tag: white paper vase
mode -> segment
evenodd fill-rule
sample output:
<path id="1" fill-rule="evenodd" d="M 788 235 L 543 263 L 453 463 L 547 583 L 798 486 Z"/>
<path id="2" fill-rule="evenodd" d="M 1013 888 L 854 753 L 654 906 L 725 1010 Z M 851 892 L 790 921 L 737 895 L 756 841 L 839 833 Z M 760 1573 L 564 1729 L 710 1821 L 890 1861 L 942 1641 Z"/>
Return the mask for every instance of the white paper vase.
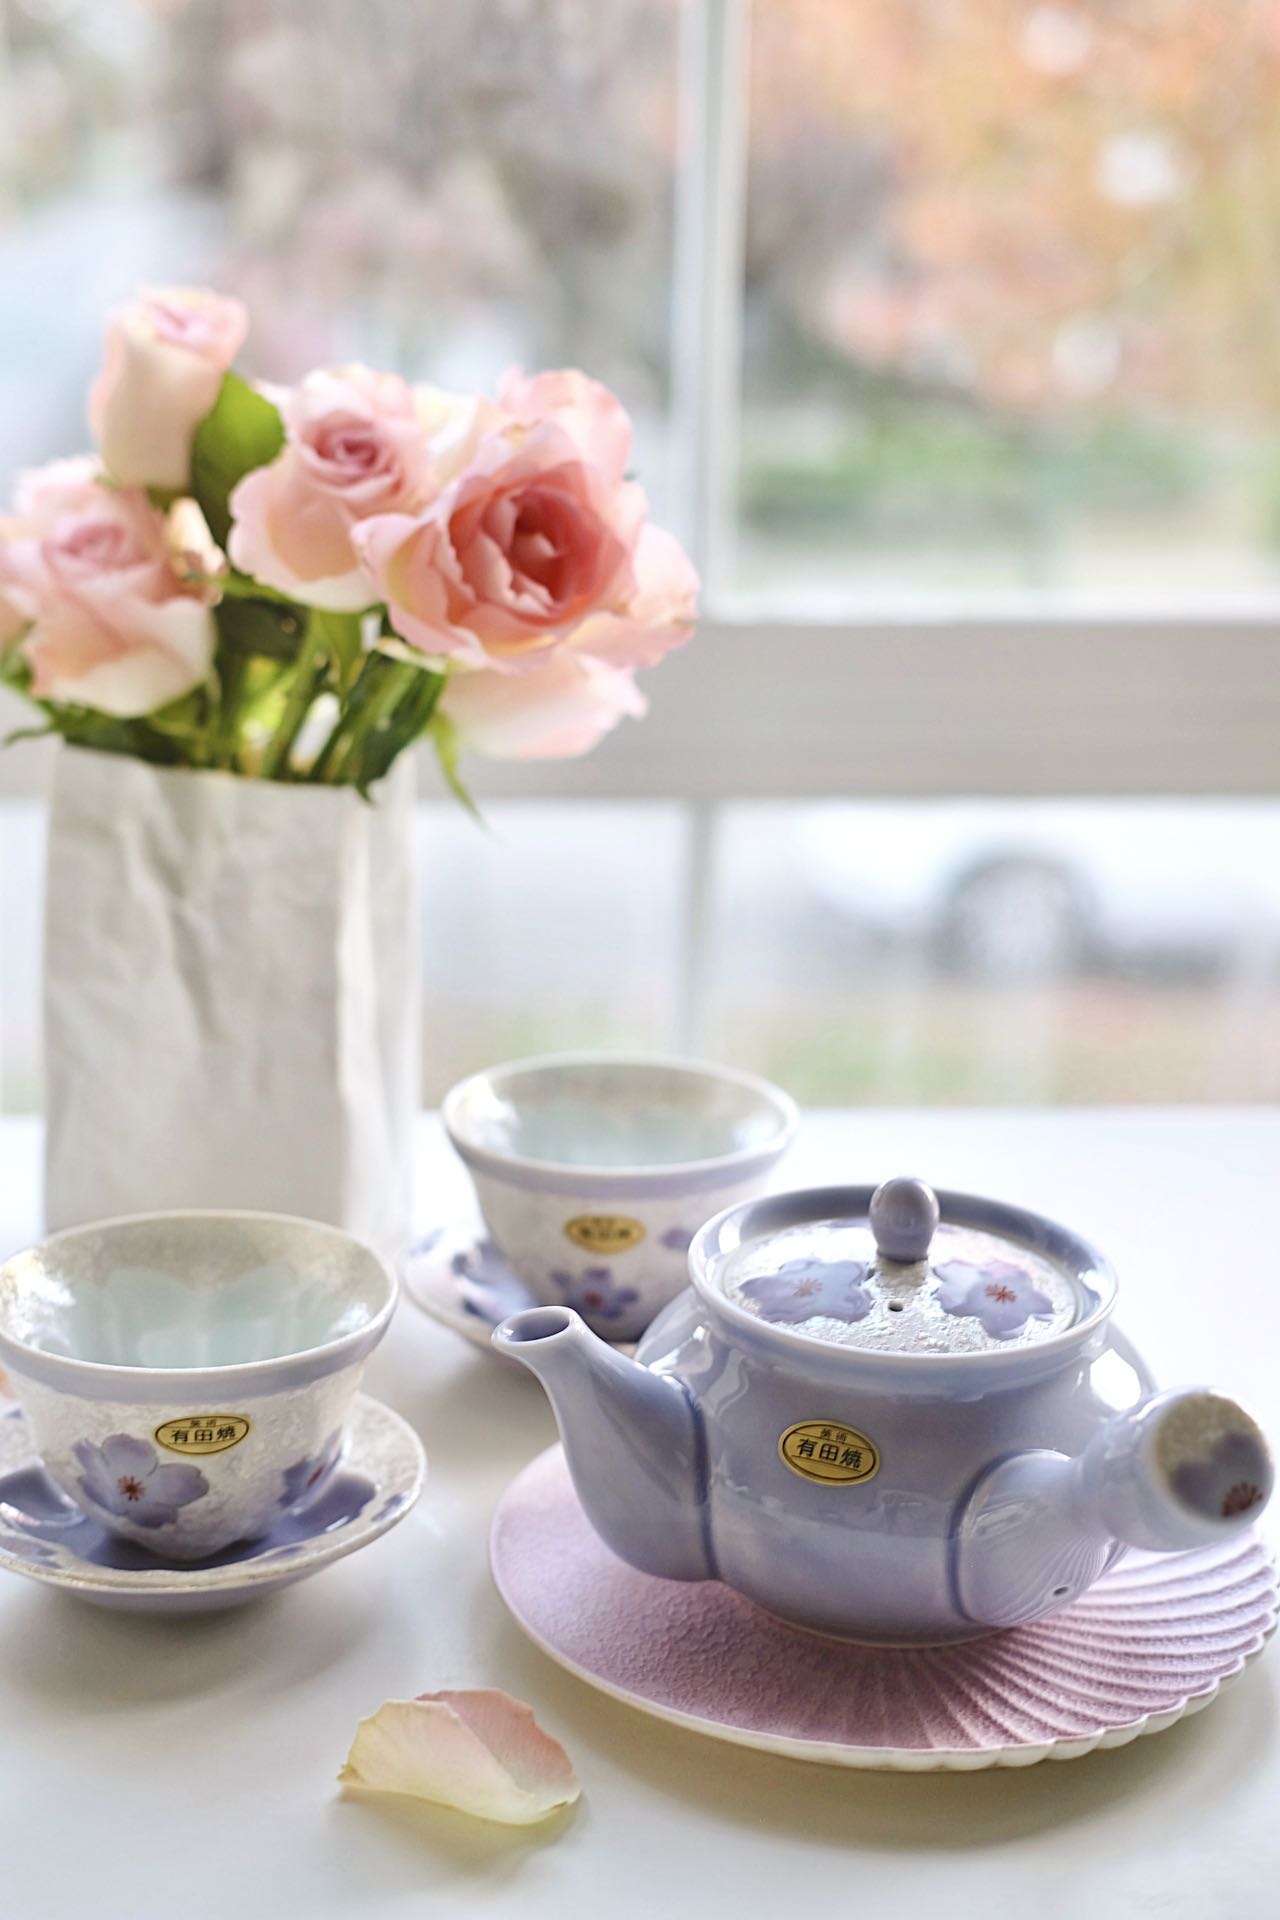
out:
<path id="1" fill-rule="evenodd" d="M 46 1218 L 50 1229 L 137 1211 L 193 1206 L 286 1211 L 341 1225 L 390 1255 L 408 1238 L 412 1141 L 419 1063 L 412 766 L 403 761 L 367 803 L 351 789 L 260 782 L 219 773 L 161 769 L 121 756 L 65 748 L 58 757 L 50 822 L 45 946 Z"/>

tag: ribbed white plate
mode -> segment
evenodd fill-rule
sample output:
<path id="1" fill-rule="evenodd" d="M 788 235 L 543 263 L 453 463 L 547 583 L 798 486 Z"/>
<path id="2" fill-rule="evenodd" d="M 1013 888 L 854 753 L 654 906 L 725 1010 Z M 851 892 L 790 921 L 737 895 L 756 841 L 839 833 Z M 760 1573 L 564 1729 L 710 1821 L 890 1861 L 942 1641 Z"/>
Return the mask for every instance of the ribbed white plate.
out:
<path id="1" fill-rule="evenodd" d="M 491 1535 L 491 1563 L 499 1591 L 521 1627 L 550 1656 L 591 1685 L 660 1719 L 735 1744 L 844 1767 L 910 1770 L 969 1770 L 1071 1758 L 1160 1730 L 1204 1706 L 1259 1653 L 1277 1621 L 1276 1565 L 1256 1535 L 1182 1555 L 1130 1555 L 1069 1609 L 1046 1620 L 956 1646 L 913 1649 L 862 1647 L 816 1636 L 778 1622 L 718 1582 L 682 1583 L 651 1578 L 624 1565 L 599 1540 L 581 1510 L 559 1446 L 538 1457 L 511 1485 L 498 1508 Z"/>

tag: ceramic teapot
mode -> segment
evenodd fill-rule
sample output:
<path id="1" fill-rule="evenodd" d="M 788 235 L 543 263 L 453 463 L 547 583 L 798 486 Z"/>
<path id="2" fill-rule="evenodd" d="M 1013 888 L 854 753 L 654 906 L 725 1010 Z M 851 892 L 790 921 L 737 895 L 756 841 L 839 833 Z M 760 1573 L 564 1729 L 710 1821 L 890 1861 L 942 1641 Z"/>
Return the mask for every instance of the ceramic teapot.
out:
<path id="1" fill-rule="evenodd" d="M 577 1314 L 558 1305 L 517 1313 L 494 1330 L 495 1345 L 539 1376 L 555 1409 L 574 1483 L 588 1517 L 613 1552 L 644 1572 L 681 1580 L 719 1579 L 783 1620 L 831 1635 L 893 1644 L 954 1641 L 1041 1617 L 1069 1604 L 1128 1548 L 1175 1551 L 1217 1539 L 1256 1520 L 1271 1491 L 1274 1470 L 1263 1434 L 1237 1403 L 1202 1387 L 1159 1392 L 1139 1357 L 1112 1323 L 1117 1281 L 1106 1261 L 1075 1234 L 1016 1207 L 899 1178 L 881 1185 L 786 1193 L 733 1206 L 706 1223 L 690 1245 L 691 1286 L 654 1321 L 631 1360 L 590 1333 Z"/>

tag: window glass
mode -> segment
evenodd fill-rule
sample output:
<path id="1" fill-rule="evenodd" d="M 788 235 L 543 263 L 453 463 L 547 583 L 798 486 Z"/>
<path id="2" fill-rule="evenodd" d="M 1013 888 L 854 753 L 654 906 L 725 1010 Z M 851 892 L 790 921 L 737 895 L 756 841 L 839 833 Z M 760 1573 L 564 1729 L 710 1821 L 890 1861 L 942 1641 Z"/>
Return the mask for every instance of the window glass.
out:
<path id="1" fill-rule="evenodd" d="M 245 363 L 255 375 L 284 380 L 322 362 L 358 358 L 447 384 L 487 387 L 507 365 L 582 365 L 619 390 L 637 422 L 637 464 L 661 518 L 667 471 L 670 260 L 676 112 L 677 0 L 430 0 L 73 0 L 16 0 L 1 9 L 0 123 L 4 128 L 4 180 L 0 195 L 0 416 L 6 423 L 0 477 L 7 495 L 12 470 L 82 446 L 84 392 L 100 353 L 103 313 L 142 283 L 199 280 L 244 297 L 254 317 Z"/>
<path id="2" fill-rule="evenodd" d="M 821 1103 L 1082 1103 L 1276 1100 L 1280 1093 L 1280 804 L 1225 802 L 1015 802 L 997 801 L 730 807 L 719 835 L 709 1048 L 781 1078 L 801 1099 Z"/>
<path id="3" fill-rule="evenodd" d="M 737 586 L 810 602 L 1017 589 L 1094 593 L 1146 602 L 1273 589 L 1280 578 L 1280 371 L 1275 344 L 1276 233 L 1280 230 L 1280 16 L 1271 0 L 1107 0 L 754 0 Z"/>
<path id="4" fill-rule="evenodd" d="M 999 801 L 736 805 L 723 809 L 713 841 L 708 954 L 701 968 L 688 957 L 690 840 L 683 809 L 666 803 L 494 802 L 484 831 L 450 802 L 426 802 L 418 813 L 425 1093 L 432 1104 L 456 1077 L 499 1059 L 560 1048 L 694 1048 L 774 1076 L 805 1102 L 829 1104 L 1239 1102 L 1280 1100 L 1280 803 Z M 44 813 L 34 801 L 0 803 L 0 1107 L 38 1109 L 39 936 Z"/>

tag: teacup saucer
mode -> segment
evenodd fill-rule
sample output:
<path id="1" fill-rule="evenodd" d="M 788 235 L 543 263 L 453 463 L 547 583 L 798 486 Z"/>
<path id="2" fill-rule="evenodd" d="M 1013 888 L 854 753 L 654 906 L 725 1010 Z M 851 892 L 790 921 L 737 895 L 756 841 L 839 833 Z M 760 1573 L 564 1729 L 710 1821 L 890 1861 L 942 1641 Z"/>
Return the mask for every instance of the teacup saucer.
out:
<path id="1" fill-rule="evenodd" d="M 1073 1605 L 1052 1618 L 959 1645 L 900 1649 L 853 1645 L 786 1626 L 719 1582 L 681 1583 L 637 1573 L 613 1556 L 590 1527 L 574 1492 L 560 1447 L 536 1457 L 507 1489 L 491 1532 L 491 1565 L 499 1592 L 525 1633 L 558 1663 L 604 1693 L 678 1726 L 747 1747 L 843 1767 L 909 1770 L 970 1770 L 1071 1758 L 1158 1731 L 1206 1705 L 1261 1649 L 1277 1621 L 1276 1565 L 1256 1535 L 1236 1536 L 1223 1545 L 1173 1555 L 1130 1554 Z"/>
<path id="2" fill-rule="evenodd" d="M 502 1256 L 481 1225 L 470 1223 L 436 1229 L 422 1236 L 405 1255 L 399 1272 L 405 1292 L 430 1316 L 476 1346 L 493 1353 L 490 1337 L 494 1328 L 506 1317 L 542 1303 Z M 633 1353 L 634 1343 L 616 1342 L 619 1352 Z"/>
<path id="3" fill-rule="evenodd" d="M 378 1538 L 408 1513 L 421 1491 L 427 1462 L 420 1440 L 403 1419 L 375 1399 L 359 1395 L 354 1405 L 345 1446 L 338 1465 L 312 1500 L 286 1513 L 267 1535 L 196 1562 L 167 1562 L 107 1532 L 64 1495 L 40 1464 L 20 1413 L 0 1418 L 0 1567 L 55 1587 L 96 1605 L 123 1610 L 192 1614 L 236 1606 L 303 1579 Z"/>

